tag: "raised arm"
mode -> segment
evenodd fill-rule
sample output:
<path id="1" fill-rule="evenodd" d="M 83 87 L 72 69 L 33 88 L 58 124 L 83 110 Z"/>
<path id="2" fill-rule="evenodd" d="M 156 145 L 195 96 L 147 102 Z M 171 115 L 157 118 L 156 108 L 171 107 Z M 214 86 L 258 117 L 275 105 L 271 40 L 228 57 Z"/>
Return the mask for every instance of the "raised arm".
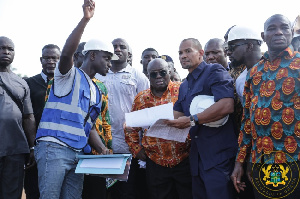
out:
<path id="1" fill-rule="evenodd" d="M 82 35 L 87 24 L 92 17 L 93 17 L 95 8 L 95 2 L 92 0 L 84 0 L 83 9 L 84 16 L 83 17 L 67 39 L 62 51 L 58 68 L 61 74 L 65 74 L 72 68 L 73 62 L 73 55 L 76 50 L 79 43 Z"/>

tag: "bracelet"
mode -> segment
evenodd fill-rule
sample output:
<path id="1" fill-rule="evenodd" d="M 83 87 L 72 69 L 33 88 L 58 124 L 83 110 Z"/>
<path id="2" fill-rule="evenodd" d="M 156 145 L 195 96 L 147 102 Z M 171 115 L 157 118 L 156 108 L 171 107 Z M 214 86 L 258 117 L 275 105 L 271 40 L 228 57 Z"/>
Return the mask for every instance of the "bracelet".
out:
<path id="1" fill-rule="evenodd" d="M 29 150 L 34 150 L 34 146 L 29 148 L 31 149 Z"/>

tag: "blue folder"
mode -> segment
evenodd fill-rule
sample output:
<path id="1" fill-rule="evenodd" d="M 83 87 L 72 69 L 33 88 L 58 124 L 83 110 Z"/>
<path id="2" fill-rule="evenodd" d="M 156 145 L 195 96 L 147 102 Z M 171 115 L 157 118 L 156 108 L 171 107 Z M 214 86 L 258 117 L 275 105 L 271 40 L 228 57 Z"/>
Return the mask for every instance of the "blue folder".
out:
<path id="1" fill-rule="evenodd" d="M 113 154 L 111 155 L 78 155 L 79 161 L 76 168 L 75 173 L 94 174 L 124 174 L 124 172 L 127 160 L 131 159 L 131 154 Z M 123 159 L 122 166 L 119 168 L 91 168 L 83 167 L 85 168 L 80 167 L 81 163 L 82 163 L 83 159 L 105 158 L 114 158 L 114 157 L 118 158 L 123 157 Z M 130 165 L 130 162 L 129 163 Z"/>

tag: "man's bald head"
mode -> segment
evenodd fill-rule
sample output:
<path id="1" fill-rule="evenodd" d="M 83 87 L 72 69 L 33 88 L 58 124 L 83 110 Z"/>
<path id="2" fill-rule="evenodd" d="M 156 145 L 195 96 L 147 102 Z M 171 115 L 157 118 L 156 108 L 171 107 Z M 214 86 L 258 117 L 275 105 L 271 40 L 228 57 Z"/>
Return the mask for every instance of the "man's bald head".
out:
<path id="1" fill-rule="evenodd" d="M 268 47 L 268 51 L 270 52 L 274 52 L 271 54 L 278 54 L 285 49 L 290 45 L 293 37 L 293 32 L 290 21 L 288 18 L 280 14 L 276 14 L 268 18 L 264 24 L 264 32 L 262 32 L 261 36 L 266 43 Z"/>
<path id="2" fill-rule="evenodd" d="M 3 36 L 0 36 L 0 67 L 1 71 L 7 70 L 7 68 L 6 67 L 10 65 L 13 62 L 15 53 L 14 48 L 15 47 L 13 41 L 7 37 Z"/>
<path id="3" fill-rule="evenodd" d="M 150 61 L 147 67 L 148 75 L 149 73 L 149 71 L 153 70 L 153 68 L 157 69 L 158 68 L 164 69 L 168 71 L 169 73 L 169 69 L 168 64 L 164 59 L 160 58 L 155 58 L 157 59 L 152 59 L 154 60 Z"/>
<path id="4" fill-rule="evenodd" d="M 167 90 L 168 85 L 170 81 L 170 77 L 171 75 L 169 69 L 168 64 L 165 60 L 160 58 L 157 58 L 149 62 L 147 69 L 149 79 L 151 88 L 151 90 L 155 96 L 159 96 L 164 92 Z"/>
<path id="5" fill-rule="evenodd" d="M 214 39 L 210 39 L 206 44 L 204 49 L 205 57 L 205 61 L 212 64 L 215 63 L 221 64 L 226 70 L 228 66 L 227 57 L 227 55 L 224 46 L 224 42 L 222 39 L 216 38 L 212 38 Z"/>
<path id="6" fill-rule="evenodd" d="M 222 39 L 216 38 L 212 38 L 214 39 L 211 39 L 206 43 L 205 48 L 206 50 L 207 45 L 212 45 L 212 44 L 221 46 L 222 48 L 224 43 L 224 41 Z"/>
<path id="7" fill-rule="evenodd" d="M 291 28 L 292 29 L 291 23 L 289 19 L 285 16 L 281 14 L 276 14 L 274 15 L 273 15 L 266 20 L 264 24 L 264 31 L 266 31 L 267 27 L 268 27 L 270 22 L 275 19 L 280 18 L 282 18 L 286 20 Z"/>
<path id="8" fill-rule="evenodd" d="M 113 44 L 116 42 L 121 42 L 125 44 L 128 50 L 129 50 L 129 45 L 127 41 L 125 39 L 121 38 L 117 38 L 113 40 L 112 43 Z"/>
<path id="9" fill-rule="evenodd" d="M 7 41 L 14 45 L 13 41 L 9 38 L 4 36 L 0 36 L 0 41 L 4 41 L 2 40 Z"/>

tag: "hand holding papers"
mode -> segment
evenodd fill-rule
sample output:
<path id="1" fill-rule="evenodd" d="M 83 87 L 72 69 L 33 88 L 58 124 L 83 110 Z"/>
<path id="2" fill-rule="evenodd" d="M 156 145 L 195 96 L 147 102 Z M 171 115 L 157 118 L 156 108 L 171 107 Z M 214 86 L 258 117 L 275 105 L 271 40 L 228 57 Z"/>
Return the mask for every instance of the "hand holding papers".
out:
<path id="1" fill-rule="evenodd" d="M 165 104 L 154 107 L 148 108 L 141 110 L 128 113 L 125 113 L 125 115 L 126 125 L 132 127 L 148 127 L 152 125 L 159 119 L 168 119 L 172 120 L 174 119 L 173 112 L 173 103 L 167 103 L 169 104 Z"/>
<path id="2" fill-rule="evenodd" d="M 174 127 L 168 126 L 168 125 L 164 123 L 164 119 L 159 119 L 161 120 L 158 120 L 152 125 L 148 131 L 147 130 L 146 136 L 162 138 L 168 140 L 172 140 L 180 142 L 185 142 L 189 132 L 190 128 L 180 129 Z"/>

